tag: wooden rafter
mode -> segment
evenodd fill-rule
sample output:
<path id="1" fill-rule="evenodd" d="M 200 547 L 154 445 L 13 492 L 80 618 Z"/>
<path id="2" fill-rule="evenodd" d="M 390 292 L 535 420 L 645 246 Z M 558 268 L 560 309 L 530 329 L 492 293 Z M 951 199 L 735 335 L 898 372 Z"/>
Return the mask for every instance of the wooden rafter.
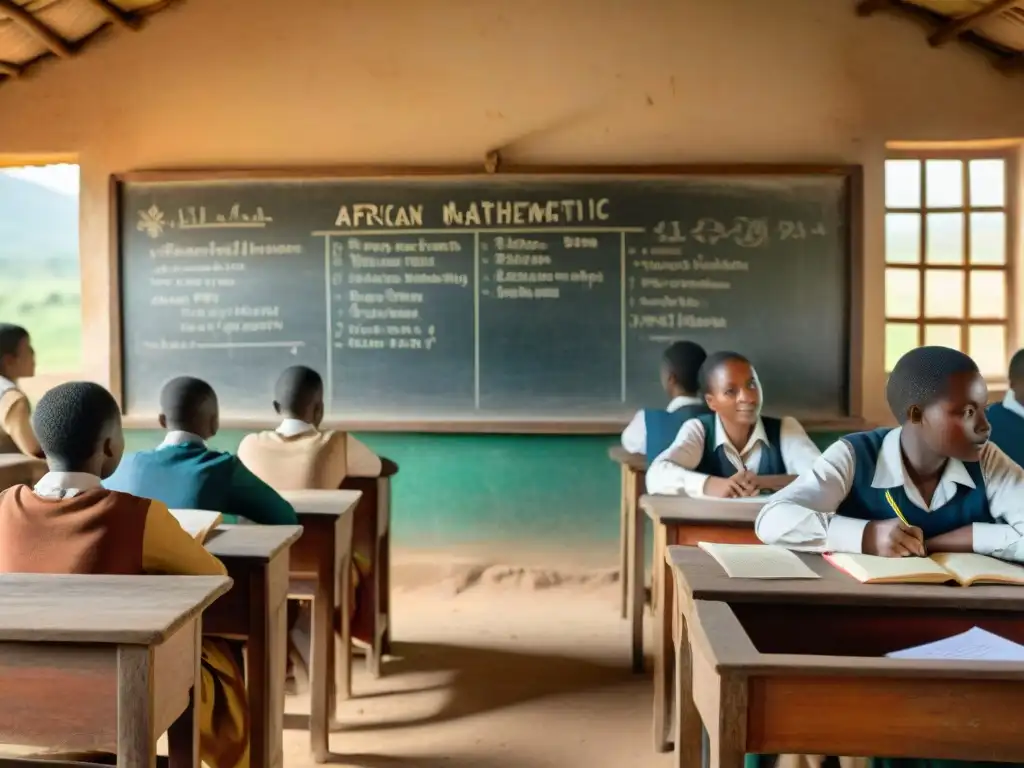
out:
<path id="1" fill-rule="evenodd" d="M 940 46 L 954 39 L 960 34 L 974 28 L 984 20 L 1001 12 L 1014 5 L 1018 0 L 992 0 L 975 12 L 962 17 L 952 19 L 938 28 L 934 33 L 929 36 L 929 43 L 933 46 Z"/>
<path id="2" fill-rule="evenodd" d="M 22 68 L 16 64 L 4 61 L 0 61 L 0 75 L 4 75 L 13 78 L 19 77 L 22 73 Z"/>
<path id="3" fill-rule="evenodd" d="M 892 0 L 860 0 L 856 7 L 856 13 L 860 16 L 869 16 L 875 12 L 889 6 L 893 5 Z"/>
<path id="4" fill-rule="evenodd" d="M 36 17 L 12 0 L 0 0 L 0 16 L 7 16 L 40 40 L 55 54 L 62 57 L 71 57 L 74 52 L 70 44 Z"/>
<path id="5" fill-rule="evenodd" d="M 141 19 L 126 12 L 109 0 L 87 0 L 93 5 L 101 10 L 115 23 L 127 29 L 136 30 L 141 27 Z"/>
<path id="6" fill-rule="evenodd" d="M 1022 70 L 1024 70 L 1024 51 L 1015 55 L 1005 57 L 996 61 L 994 66 L 1000 71 L 1008 74 Z"/>

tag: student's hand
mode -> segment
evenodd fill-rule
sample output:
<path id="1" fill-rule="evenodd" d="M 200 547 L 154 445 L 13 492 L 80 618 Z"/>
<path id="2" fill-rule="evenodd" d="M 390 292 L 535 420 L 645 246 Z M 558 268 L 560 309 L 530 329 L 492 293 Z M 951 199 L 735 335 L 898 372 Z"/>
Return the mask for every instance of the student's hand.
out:
<path id="1" fill-rule="evenodd" d="M 918 527 L 906 525 L 897 518 L 887 520 L 870 522 L 865 526 L 862 544 L 862 550 L 866 554 L 888 557 L 926 556 L 923 531 Z"/>
<path id="2" fill-rule="evenodd" d="M 720 498 L 734 498 L 757 495 L 758 490 L 756 484 L 753 479 L 754 475 L 747 470 L 743 470 L 728 478 L 708 477 L 705 483 L 704 492 L 705 496 Z"/>
<path id="3" fill-rule="evenodd" d="M 780 490 L 786 487 L 796 479 L 795 475 L 784 475 L 755 475 L 755 482 L 759 490 L 772 491 L 772 492 Z"/>

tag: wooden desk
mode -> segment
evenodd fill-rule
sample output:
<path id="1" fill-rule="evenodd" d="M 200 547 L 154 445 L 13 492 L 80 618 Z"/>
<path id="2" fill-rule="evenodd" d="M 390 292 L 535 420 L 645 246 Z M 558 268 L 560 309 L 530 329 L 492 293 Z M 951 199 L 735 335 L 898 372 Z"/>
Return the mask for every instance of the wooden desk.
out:
<path id="1" fill-rule="evenodd" d="M 674 646 L 672 639 L 673 618 L 675 605 L 673 577 L 665 559 L 665 550 L 667 546 L 682 545 L 694 547 L 701 541 L 725 543 L 758 543 L 753 527 L 757 514 L 766 501 L 762 498 L 746 500 L 722 500 L 673 496 L 644 495 L 640 500 L 640 507 L 654 522 L 654 558 L 652 562 L 652 604 L 655 616 L 654 683 L 654 739 L 656 751 L 671 751 L 669 714 L 673 693 Z M 639 619 L 633 631 L 633 669 L 643 666 L 642 604 L 633 612 Z M 642 541 L 638 551 L 642 553 L 643 521 L 640 515 L 633 534 Z M 641 556 L 638 571 L 642 579 L 643 561 Z"/>
<path id="2" fill-rule="evenodd" d="M 1006 715 L 1024 708 L 1024 663 L 932 662 L 885 659 L 884 653 L 947 637 L 977 626 L 1024 644 L 1024 601 L 1020 587 L 925 585 L 862 585 L 814 556 L 800 556 L 822 579 L 782 581 L 729 579 L 713 559 L 695 548 L 673 547 L 667 551 L 681 598 L 676 637 L 678 765 L 696 765 L 700 758 L 701 719 L 710 733 L 713 767 L 738 768 L 745 752 L 1024 761 L 1024 744 L 1017 719 Z"/>
<path id="3" fill-rule="evenodd" d="M 370 553 L 369 565 L 370 571 L 363 594 L 364 606 L 369 606 L 368 616 L 359 617 L 361 625 L 365 620 L 370 638 L 370 646 L 367 656 L 367 666 L 370 674 L 376 678 L 380 676 L 383 656 L 390 652 L 390 558 L 391 478 L 397 471 L 397 465 L 386 459 L 382 459 L 385 465 L 384 474 L 376 478 L 347 477 L 342 484 L 342 489 L 361 492 L 362 496 L 356 508 L 353 524 L 353 551 Z"/>
<path id="4" fill-rule="evenodd" d="M 284 491 L 281 495 L 293 505 L 303 527 L 303 534 L 292 548 L 291 555 L 289 595 L 313 598 L 313 613 L 311 647 L 311 713 L 310 722 L 311 748 L 315 760 L 320 764 L 328 759 L 330 729 L 335 717 L 339 695 L 347 700 L 351 695 L 351 637 L 348 605 L 350 592 L 354 511 L 362 495 L 359 491 L 344 490 L 332 491 Z M 340 636 L 336 637 L 334 618 L 339 613 L 341 628 Z"/>
<path id="5" fill-rule="evenodd" d="M 154 768 L 156 760 L 156 742 L 161 734 L 168 731 L 172 765 L 200 768 L 197 697 L 190 695 L 200 676 L 202 611 L 232 585 L 225 577 L 125 576 L 78 576 L 9 574 L 0 577 L 0 742 L 73 752 L 114 752 L 121 768 Z M 44 759 L 28 765 L 54 765 Z"/>
<path id="6" fill-rule="evenodd" d="M 48 470 L 46 462 L 40 459 L 16 454 L 0 454 L 0 490 L 21 484 L 34 485 Z"/>
<path id="7" fill-rule="evenodd" d="M 609 457 L 620 465 L 621 483 L 620 518 L 620 553 L 619 560 L 621 591 L 621 618 L 633 618 L 634 648 L 637 642 L 636 631 L 637 621 L 640 626 L 639 642 L 642 649 L 642 614 L 644 603 L 644 578 L 643 530 L 638 539 L 632 534 L 636 527 L 638 500 L 645 490 L 646 457 L 640 454 L 632 454 L 620 446 L 614 446 L 609 449 Z M 634 671 L 642 671 L 642 656 L 639 670 L 634 657 Z M 638 571 L 641 578 L 635 577 Z"/>
<path id="8" fill-rule="evenodd" d="M 211 607 L 205 616 L 204 629 L 207 633 L 245 638 L 246 647 L 246 678 L 251 720 L 250 761 L 253 768 L 283 768 L 283 750 L 284 685 L 287 651 L 287 599 L 289 584 L 289 549 L 302 533 L 300 526 L 225 525 L 213 530 L 205 542 L 206 548 L 224 563 L 235 586 Z"/>

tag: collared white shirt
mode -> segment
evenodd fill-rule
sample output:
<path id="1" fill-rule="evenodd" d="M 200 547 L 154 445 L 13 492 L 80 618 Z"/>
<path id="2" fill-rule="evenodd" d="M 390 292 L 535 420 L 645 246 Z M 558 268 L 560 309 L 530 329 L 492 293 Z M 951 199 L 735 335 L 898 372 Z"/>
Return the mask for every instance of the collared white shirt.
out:
<path id="1" fill-rule="evenodd" d="M 315 426 L 299 419 L 291 418 L 284 418 L 275 431 L 283 437 L 294 437 L 300 435 L 317 431 Z"/>
<path id="2" fill-rule="evenodd" d="M 170 430 L 166 435 L 164 440 L 158 447 L 158 449 L 172 446 L 185 445 L 196 445 L 205 447 L 206 444 L 204 439 L 198 435 L 187 431 L 179 430 Z"/>
<path id="3" fill-rule="evenodd" d="M 703 456 L 706 436 L 704 424 L 695 418 L 684 424 L 672 445 L 657 457 L 648 470 L 646 477 L 646 487 L 649 493 L 674 495 L 683 494 L 693 497 L 702 497 L 708 475 L 695 471 Z M 781 419 L 779 446 L 787 474 L 797 475 L 812 466 L 821 454 L 798 421 L 790 417 Z M 730 441 L 719 417 L 715 415 L 715 450 L 724 445 L 725 457 L 739 470 L 746 469 L 757 474 L 762 454 L 762 447 L 768 444 L 763 422 L 759 419 L 746 445 L 738 450 Z"/>
<path id="4" fill-rule="evenodd" d="M 787 487 L 775 493 L 759 513 L 755 526 L 758 537 L 765 543 L 781 545 L 799 551 L 861 553 L 864 528 L 869 521 L 836 514 L 836 510 L 852 489 L 856 461 L 852 446 L 840 439 L 829 447 L 808 471 Z M 992 517 L 1001 523 L 973 523 L 974 552 L 1009 560 L 1024 561 L 1024 470 L 1003 453 L 994 443 L 989 442 L 981 450 L 980 465 Z M 900 447 L 901 427 L 889 432 L 883 440 L 872 482 L 872 488 L 892 488 L 902 486 L 913 503 L 930 512 L 940 508 L 953 498 L 959 486 L 976 487 L 963 462 L 951 458 L 947 462 L 930 503 L 926 505 L 920 492 L 906 473 Z"/>
<path id="5" fill-rule="evenodd" d="M 1005 395 L 1003 401 L 1003 406 L 1016 415 L 1024 418 L 1024 406 L 1016 398 L 1013 390 L 1008 390 Z"/>
<path id="6" fill-rule="evenodd" d="M 18 388 L 16 383 L 5 377 L 0 376 L 0 396 L 1 396 L 10 390 Z"/>
<path id="7" fill-rule="evenodd" d="M 72 472 L 50 471 L 42 477 L 34 487 L 34 492 L 39 496 L 45 498 L 59 499 L 73 497 L 86 491 L 101 488 L 101 479 L 97 476 L 89 473 L 79 472 Z"/>
<path id="8" fill-rule="evenodd" d="M 638 410 L 623 432 L 621 438 L 621 443 L 624 449 L 635 454 L 646 454 L 647 448 L 647 437 L 644 410 Z M 684 407 L 704 404 L 704 400 L 700 397 L 682 396 L 677 396 L 670 401 L 666 409 L 669 412 L 674 412 Z"/>

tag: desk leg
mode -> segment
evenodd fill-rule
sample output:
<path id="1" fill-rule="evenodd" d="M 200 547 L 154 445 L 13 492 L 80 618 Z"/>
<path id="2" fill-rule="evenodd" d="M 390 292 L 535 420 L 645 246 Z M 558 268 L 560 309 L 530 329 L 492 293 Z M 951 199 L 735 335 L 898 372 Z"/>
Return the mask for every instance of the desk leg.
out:
<path id="1" fill-rule="evenodd" d="M 247 667 L 247 686 L 250 710 L 250 763 L 253 768 L 281 768 L 283 761 L 284 684 L 287 654 L 287 620 L 288 556 L 286 551 L 268 562 L 258 578 L 253 578 L 250 599 L 250 627 L 246 645 Z"/>
<path id="2" fill-rule="evenodd" d="M 721 677 L 720 684 L 718 722 L 711 735 L 711 768 L 743 768 L 746 742 L 747 704 L 747 689 L 745 680 L 727 677 Z"/>
<path id="3" fill-rule="evenodd" d="M 628 611 L 630 588 L 630 573 L 629 569 L 630 561 L 629 553 L 630 543 L 630 527 L 628 477 L 629 469 L 623 465 L 620 469 L 621 496 L 620 501 L 620 539 L 619 568 L 621 587 L 621 618 L 626 619 L 629 615 Z"/>
<path id="4" fill-rule="evenodd" d="M 118 683 L 117 708 L 117 768 L 156 768 L 156 735 L 154 731 L 153 652 L 149 646 L 119 646 L 117 653 Z"/>
<path id="5" fill-rule="evenodd" d="M 189 703 L 184 711 L 171 726 L 168 733 L 169 768 L 202 768 L 199 753 L 199 720 L 198 705 L 200 698 L 201 674 L 201 621 L 195 621 L 195 645 L 194 649 L 195 659 L 193 685 L 190 695 Z"/>
<path id="6" fill-rule="evenodd" d="M 644 548 L 644 526 L 645 516 L 640 513 L 636 503 L 636 475 L 629 472 L 629 513 L 632 531 L 630 553 L 631 590 L 630 615 L 632 634 L 632 669 L 634 673 L 642 673 L 644 669 L 643 634 L 643 624 L 645 605 L 645 586 L 644 569 L 645 563 Z"/>
<path id="7" fill-rule="evenodd" d="M 329 756 L 329 735 L 332 710 L 330 706 L 335 679 L 334 608 L 337 603 L 336 588 L 338 577 L 335 567 L 336 561 L 334 536 L 322 538 L 320 542 L 321 549 L 317 561 L 317 578 L 313 606 L 312 636 L 311 703 L 310 730 L 312 755 L 316 763 L 325 763 Z"/>
<path id="8" fill-rule="evenodd" d="M 349 700 L 352 695 L 352 652 L 350 606 L 352 563 L 351 557 L 346 555 L 341 558 L 339 602 L 338 610 L 340 622 L 340 631 L 334 634 L 335 642 L 335 683 L 333 687 L 328 709 L 332 721 L 336 721 L 338 700 Z M 367 658 L 370 665 L 375 655 L 371 652 Z M 377 676 L 379 676 L 379 655 L 378 660 Z"/>
<path id="9" fill-rule="evenodd" d="M 676 742 L 675 763 L 678 768 L 695 768 L 700 765 L 704 768 L 708 768 L 705 759 L 709 750 L 705 745 L 706 737 L 700 716 L 693 699 L 692 690 L 692 662 L 689 648 L 687 624 L 680 608 L 674 609 L 675 625 L 674 639 L 675 661 L 675 705 L 674 710 Z"/>
<path id="10" fill-rule="evenodd" d="M 673 615 L 677 612 L 675 598 L 674 577 L 662 554 L 660 561 L 656 559 L 652 567 L 662 569 L 661 577 L 658 581 L 658 608 L 655 625 L 654 674 L 654 731 L 655 749 L 661 753 L 672 749 L 669 728 L 669 714 L 672 703 L 672 681 L 675 669 L 675 657 L 672 633 L 673 623 Z M 659 541 L 667 534 L 659 529 L 658 536 Z"/>

